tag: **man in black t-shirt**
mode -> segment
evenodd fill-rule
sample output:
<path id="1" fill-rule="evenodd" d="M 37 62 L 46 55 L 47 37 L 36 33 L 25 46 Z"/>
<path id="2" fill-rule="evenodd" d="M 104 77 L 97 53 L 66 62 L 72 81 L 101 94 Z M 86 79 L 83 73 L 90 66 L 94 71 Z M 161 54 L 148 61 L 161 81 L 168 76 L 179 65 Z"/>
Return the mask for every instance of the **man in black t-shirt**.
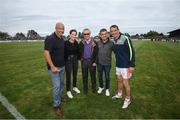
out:
<path id="1" fill-rule="evenodd" d="M 51 75 L 52 82 L 53 88 L 53 98 L 54 103 L 53 105 L 55 109 L 55 113 L 60 116 L 63 116 L 63 114 L 62 110 L 60 106 L 62 99 L 61 97 L 63 89 L 64 83 L 64 73 L 65 69 L 64 67 L 65 63 L 64 58 L 64 40 L 62 37 L 62 36 L 64 32 L 64 24 L 60 22 L 58 22 L 57 24 L 56 22 L 55 32 L 46 38 L 44 44 L 44 55 L 45 59 L 47 62 L 47 66 L 48 70 Z"/>

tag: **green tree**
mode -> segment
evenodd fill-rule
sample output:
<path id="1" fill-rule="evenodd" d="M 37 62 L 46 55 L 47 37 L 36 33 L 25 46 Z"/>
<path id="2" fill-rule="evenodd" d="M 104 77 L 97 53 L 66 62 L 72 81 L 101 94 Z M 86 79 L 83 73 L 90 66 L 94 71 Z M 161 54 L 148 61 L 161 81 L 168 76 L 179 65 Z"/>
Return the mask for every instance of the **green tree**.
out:
<path id="1" fill-rule="evenodd" d="M 20 33 L 16 33 L 16 36 L 15 34 L 14 39 L 19 40 L 25 40 L 26 38 L 25 33 L 24 35 L 21 31 Z"/>
<path id="2" fill-rule="evenodd" d="M 82 33 L 80 31 L 78 34 L 78 38 L 82 38 Z"/>
<path id="3" fill-rule="evenodd" d="M 151 40 L 155 39 L 156 41 L 157 37 L 158 39 L 159 33 L 155 31 L 151 31 L 151 30 L 147 33 L 147 37 L 151 39 Z"/>
<path id="4" fill-rule="evenodd" d="M 40 35 L 34 30 L 28 30 L 27 37 L 27 39 L 33 40 L 38 39 L 40 39 Z"/>
<path id="5" fill-rule="evenodd" d="M 0 30 L 0 39 L 3 40 L 9 39 L 11 36 L 6 32 L 1 32 Z"/>

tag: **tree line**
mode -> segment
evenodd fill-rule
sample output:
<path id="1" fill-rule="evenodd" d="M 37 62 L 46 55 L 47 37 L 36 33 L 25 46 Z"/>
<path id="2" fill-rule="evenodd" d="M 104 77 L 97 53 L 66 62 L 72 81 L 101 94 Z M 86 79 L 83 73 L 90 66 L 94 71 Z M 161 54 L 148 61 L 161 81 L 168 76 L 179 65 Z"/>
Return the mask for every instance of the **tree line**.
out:
<path id="1" fill-rule="evenodd" d="M 155 31 L 151 30 L 150 31 L 144 34 L 138 34 L 130 36 L 132 39 L 152 39 L 150 40 L 154 41 L 152 40 L 159 41 L 163 39 L 167 39 L 168 37 L 168 35 L 164 35 L 163 33 L 159 33 Z"/>
<path id="2" fill-rule="evenodd" d="M 9 35 L 9 33 L 0 31 L 0 40 L 40 40 L 45 38 L 43 37 L 42 37 L 34 30 L 28 30 L 27 35 L 25 35 L 25 34 L 21 32 L 17 32 L 14 36 Z"/>
<path id="3" fill-rule="evenodd" d="M 9 35 L 9 33 L 0 31 L 0 40 L 42 40 L 46 38 L 41 36 L 34 30 L 28 30 L 27 35 L 25 35 L 25 34 L 21 32 L 17 32 L 14 36 Z M 150 31 L 144 34 L 139 34 L 131 35 L 127 33 L 124 34 L 126 35 L 132 39 L 144 39 L 159 40 L 165 39 L 169 36 L 162 34 L 164 33 L 159 33 L 155 31 L 151 30 Z M 82 38 L 83 36 L 81 32 L 78 33 L 78 38 Z M 99 37 L 97 36 L 99 35 L 95 36 L 95 37 Z"/>

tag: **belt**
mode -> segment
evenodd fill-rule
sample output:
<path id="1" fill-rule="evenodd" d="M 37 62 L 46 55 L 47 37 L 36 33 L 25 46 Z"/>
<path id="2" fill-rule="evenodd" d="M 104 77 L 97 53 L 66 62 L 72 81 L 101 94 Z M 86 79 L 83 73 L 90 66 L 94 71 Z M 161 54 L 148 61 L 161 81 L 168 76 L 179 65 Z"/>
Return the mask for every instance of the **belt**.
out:
<path id="1" fill-rule="evenodd" d="M 73 59 L 78 57 L 75 55 L 69 55 L 68 58 L 68 60 Z"/>

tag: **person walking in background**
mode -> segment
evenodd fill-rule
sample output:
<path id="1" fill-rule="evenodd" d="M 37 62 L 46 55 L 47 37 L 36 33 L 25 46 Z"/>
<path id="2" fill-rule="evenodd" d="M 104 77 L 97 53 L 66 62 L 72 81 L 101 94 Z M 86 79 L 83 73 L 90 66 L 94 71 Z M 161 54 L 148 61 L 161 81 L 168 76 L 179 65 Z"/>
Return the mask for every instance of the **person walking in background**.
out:
<path id="1" fill-rule="evenodd" d="M 60 106 L 62 99 L 62 97 L 61 99 L 64 83 L 64 73 L 65 69 L 64 67 L 65 63 L 64 58 L 64 40 L 62 37 L 62 36 L 64 32 L 64 24 L 61 22 L 57 22 L 55 28 L 55 32 L 46 38 L 44 44 L 44 55 L 45 59 L 47 62 L 47 66 L 49 73 L 50 73 L 53 87 L 53 104 L 55 111 L 56 115 L 61 116 L 63 116 L 62 108 Z"/>
<path id="2" fill-rule="evenodd" d="M 73 97 L 72 93 L 71 92 L 71 76 L 74 76 L 72 77 L 73 81 L 73 89 L 76 93 L 80 93 L 80 91 L 77 87 L 77 80 L 78 64 L 78 59 L 79 49 L 77 39 L 76 41 L 77 31 L 75 29 L 71 29 L 69 34 L 70 38 L 66 41 L 65 42 L 65 62 L 66 78 L 66 84 L 67 96 L 72 99 Z"/>
<path id="3" fill-rule="evenodd" d="M 116 59 L 116 77 L 118 85 L 118 92 L 114 97 L 113 95 L 112 99 L 121 98 L 122 98 L 122 94 L 123 84 L 125 88 L 126 96 L 122 108 L 127 108 L 128 106 L 131 102 L 130 92 L 130 88 L 129 81 L 131 77 L 134 70 L 135 64 L 135 53 L 130 39 L 126 36 L 120 33 L 120 31 L 117 25 L 112 25 L 110 28 L 111 35 L 113 36 L 115 42 L 114 46 L 114 50 Z"/>
<path id="4" fill-rule="evenodd" d="M 83 93 L 86 94 L 88 93 L 88 71 L 90 72 L 92 87 L 93 94 L 94 93 L 96 93 L 96 64 L 98 49 L 95 41 L 90 37 L 91 33 L 91 31 L 87 28 L 85 29 L 84 29 L 82 33 L 83 33 L 83 39 L 80 43 L 79 45 L 80 49 L 81 66 L 82 68 L 83 85 Z"/>
<path id="5" fill-rule="evenodd" d="M 99 33 L 100 39 L 97 43 L 98 47 L 98 60 L 97 64 L 98 74 L 99 85 L 98 94 L 101 94 L 104 89 L 103 78 L 103 71 L 105 74 L 105 87 L 106 91 L 105 94 L 106 96 L 110 96 L 109 88 L 110 86 L 110 74 L 112 58 L 113 42 L 109 40 L 109 35 L 107 30 L 105 29 L 101 29 Z"/>

